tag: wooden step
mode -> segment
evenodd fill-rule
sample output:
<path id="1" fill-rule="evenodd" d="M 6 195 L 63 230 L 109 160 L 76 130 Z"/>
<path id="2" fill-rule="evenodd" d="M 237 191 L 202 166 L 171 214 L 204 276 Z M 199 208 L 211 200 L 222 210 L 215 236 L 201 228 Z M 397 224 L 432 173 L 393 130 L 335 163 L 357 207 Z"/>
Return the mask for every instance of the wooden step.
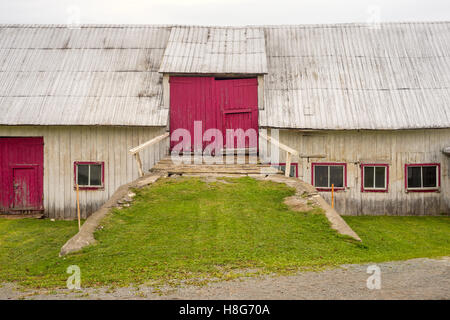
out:
<path id="1" fill-rule="evenodd" d="M 255 164 L 261 163 L 259 158 L 257 156 L 241 155 L 236 156 L 235 154 L 232 158 L 233 160 L 233 164 Z M 198 162 L 201 161 L 202 164 L 211 164 L 204 158 L 196 159 L 195 156 L 189 156 L 189 155 L 182 158 L 184 162 L 188 161 L 191 164 L 198 164 L 194 162 Z M 214 164 L 225 164 L 231 158 L 228 156 L 217 156 L 212 158 L 208 158 L 210 162 L 214 161 Z M 174 163 L 171 157 L 167 157 L 157 162 L 163 164 L 170 163 Z M 216 163 L 221 161 L 222 163 Z"/>
<path id="2" fill-rule="evenodd" d="M 233 163 L 225 163 L 225 157 L 223 160 L 224 163 L 206 163 L 203 159 L 199 159 L 203 162 L 199 164 L 194 163 L 194 156 L 188 157 L 188 163 L 177 163 L 173 161 L 171 157 L 167 157 L 159 161 L 150 171 L 155 172 L 166 172 L 169 174 L 212 174 L 217 175 L 221 174 L 228 175 L 237 175 L 282 174 L 278 169 L 274 168 L 267 164 L 261 164 L 258 158 L 250 158 L 248 155 L 244 156 L 237 156 L 235 155 L 233 159 Z M 249 163 L 250 161 L 254 163 Z"/>
<path id="3" fill-rule="evenodd" d="M 241 148 L 225 149 L 225 148 L 216 153 L 219 155 L 257 155 L 258 151 L 257 148 Z M 195 153 L 196 152 L 190 151 L 183 151 L 183 155 L 194 155 Z"/>

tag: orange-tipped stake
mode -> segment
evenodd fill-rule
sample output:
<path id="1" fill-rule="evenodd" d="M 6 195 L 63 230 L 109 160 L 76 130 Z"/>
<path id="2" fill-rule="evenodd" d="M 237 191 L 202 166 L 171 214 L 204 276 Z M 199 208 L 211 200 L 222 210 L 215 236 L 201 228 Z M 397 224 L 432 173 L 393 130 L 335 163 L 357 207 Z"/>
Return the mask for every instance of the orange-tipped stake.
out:
<path id="1" fill-rule="evenodd" d="M 331 193 L 332 191 L 331 197 L 332 195 L 331 200 L 331 205 L 333 209 L 334 207 L 334 184 L 332 184 Z"/>

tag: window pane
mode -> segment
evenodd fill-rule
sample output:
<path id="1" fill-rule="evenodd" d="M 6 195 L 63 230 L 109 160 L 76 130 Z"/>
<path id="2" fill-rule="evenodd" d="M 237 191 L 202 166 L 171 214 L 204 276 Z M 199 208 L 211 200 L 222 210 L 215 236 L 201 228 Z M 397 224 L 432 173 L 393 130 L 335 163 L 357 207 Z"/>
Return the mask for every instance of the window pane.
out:
<path id="1" fill-rule="evenodd" d="M 274 167 L 283 172 L 284 175 L 285 171 L 285 165 L 277 165 Z"/>
<path id="2" fill-rule="evenodd" d="M 290 171 L 290 177 L 296 177 L 296 168 L 295 166 L 291 164 Z M 285 173 L 285 170 L 286 166 L 284 165 L 279 165 L 274 167 L 276 167 L 276 168 L 284 173 Z"/>
<path id="3" fill-rule="evenodd" d="M 102 182 L 102 174 L 101 165 L 94 164 L 96 165 L 90 165 L 90 185 L 93 186 L 101 186 Z"/>
<path id="4" fill-rule="evenodd" d="M 314 174 L 315 186 L 318 187 L 328 187 L 328 166 L 315 166 L 314 169 Z"/>
<path id="5" fill-rule="evenodd" d="M 378 188 L 386 188 L 385 183 L 385 181 L 386 167 L 375 167 L 375 187 Z"/>
<path id="6" fill-rule="evenodd" d="M 437 167 L 435 166 L 425 166 L 427 167 L 423 167 L 423 187 L 437 187 Z"/>
<path id="7" fill-rule="evenodd" d="M 332 183 L 333 185 L 334 183 L 334 187 L 344 187 L 344 174 L 343 176 L 344 167 L 342 166 L 330 166 L 330 188 Z"/>
<path id="8" fill-rule="evenodd" d="M 420 188 L 421 186 L 421 167 L 408 167 L 407 174 L 408 174 L 408 178 L 407 182 L 408 188 Z"/>
<path id="9" fill-rule="evenodd" d="M 295 177 L 297 176 L 296 171 L 297 167 L 293 165 L 291 165 L 290 170 L 290 177 Z"/>
<path id="10" fill-rule="evenodd" d="M 78 166 L 77 164 L 77 169 L 78 175 L 77 179 L 78 185 L 83 186 L 89 185 L 88 184 L 88 175 L 89 165 L 85 165 L 79 164 Z"/>
<path id="11" fill-rule="evenodd" d="M 374 167 L 364 167 L 364 188 L 373 188 L 374 186 Z"/>

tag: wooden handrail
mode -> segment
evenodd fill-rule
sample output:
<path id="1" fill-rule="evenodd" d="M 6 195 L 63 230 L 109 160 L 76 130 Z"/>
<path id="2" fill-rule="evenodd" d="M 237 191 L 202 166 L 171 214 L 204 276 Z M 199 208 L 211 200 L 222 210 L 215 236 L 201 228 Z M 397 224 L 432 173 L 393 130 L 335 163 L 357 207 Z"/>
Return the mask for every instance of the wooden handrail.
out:
<path id="1" fill-rule="evenodd" d="M 298 157 L 299 153 L 298 151 L 293 149 L 273 138 L 268 136 L 262 132 L 259 133 L 260 137 L 261 137 L 267 141 L 277 146 L 281 149 Z"/>
<path id="2" fill-rule="evenodd" d="M 129 151 L 130 154 L 135 154 L 139 152 L 143 149 L 156 143 L 170 136 L 168 132 L 164 134 L 154 138 L 148 141 L 143 143 L 138 146 L 131 149 Z"/>
<path id="3" fill-rule="evenodd" d="M 292 158 L 293 154 L 295 156 L 299 156 L 299 152 L 298 151 L 293 149 L 273 138 L 268 136 L 264 133 L 263 132 L 259 132 L 259 136 L 266 140 L 267 141 L 277 146 L 286 152 L 285 177 L 289 177 L 290 175 L 290 170 Z"/>
<path id="4" fill-rule="evenodd" d="M 163 140 L 168 137 L 169 137 L 170 134 L 168 132 L 164 134 L 154 138 L 141 144 L 140 145 L 129 150 L 129 153 L 133 155 L 134 156 L 137 163 L 139 175 L 141 177 L 144 175 L 142 162 L 140 157 L 139 152 L 145 148 L 155 144 Z"/>

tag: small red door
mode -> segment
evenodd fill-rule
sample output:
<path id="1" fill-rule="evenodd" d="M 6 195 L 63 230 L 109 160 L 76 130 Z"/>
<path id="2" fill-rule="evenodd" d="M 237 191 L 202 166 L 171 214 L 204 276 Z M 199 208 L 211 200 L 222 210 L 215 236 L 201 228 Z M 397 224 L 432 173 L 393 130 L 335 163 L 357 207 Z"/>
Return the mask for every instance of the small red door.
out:
<path id="1" fill-rule="evenodd" d="M 13 138 L 0 138 L 0 212 L 35 211 L 43 210 L 43 137 L 15 137 Z"/>
<path id="2" fill-rule="evenodd" d="M 16 210 L 34 210 L 40 206 L 39 192 L 37 172 L 38 167 L 35 165 L 23 165 L 12 168 L 13 172 L 13 190 L 14 194 L 13 209 Z"/>

